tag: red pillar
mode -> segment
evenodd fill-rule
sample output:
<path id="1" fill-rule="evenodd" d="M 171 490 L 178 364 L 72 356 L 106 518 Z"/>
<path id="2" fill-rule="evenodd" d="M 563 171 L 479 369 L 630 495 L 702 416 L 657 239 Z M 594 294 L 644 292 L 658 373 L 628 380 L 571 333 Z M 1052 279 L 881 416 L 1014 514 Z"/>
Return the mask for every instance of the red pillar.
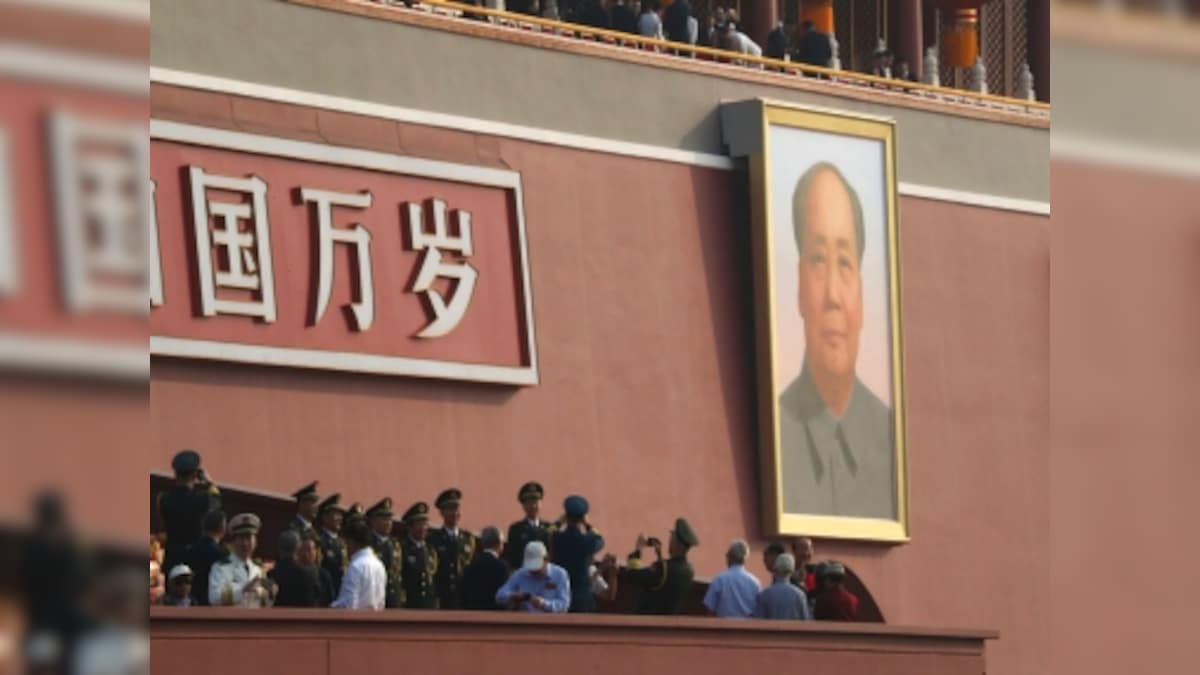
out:
<path id="1" fill-rule="evenodd" d="M 1037 99 L 1046 102 L 1050 101 L 1050 17 L 1048 0 L 1029 0 L 1027 7 L 1027 56 L 1034 79 L 1034 86 Z"/>
<path id="2" fill-rule="evenodd" d="M 916 76 L 921 74 L 923 54 L 923 25 L 921 0 L 888 0 L 888 46 L 898 59 L 902 58 L 908 61 L 911 70 Z"/>
<path id="3" fill-rule="evenodd" d="M 768 33 L 774 28 L 778 18 L 776 0 L 750 0 L 749 16 L 743 17 L 746 25 L 741 28 L 754 42 L 764 47 Z"/>

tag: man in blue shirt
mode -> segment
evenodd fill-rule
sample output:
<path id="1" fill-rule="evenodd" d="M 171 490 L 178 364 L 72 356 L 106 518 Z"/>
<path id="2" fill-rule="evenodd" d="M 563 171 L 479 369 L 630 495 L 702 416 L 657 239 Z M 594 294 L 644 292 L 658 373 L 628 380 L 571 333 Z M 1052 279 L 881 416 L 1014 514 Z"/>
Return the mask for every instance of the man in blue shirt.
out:
<path id="1" fill-rule="evenodd" d="M 795 558 L 791 554 L 783 553 L 776 558 L 774 566 L 774 576 L 772 585 L 762 591 L 757 598 L 753 614 L 755 618 L 782 620 L 796 620 L 809 621 L 813 619 L 805 592 L 790 582 L 796 570 Z"/>
<path id="2" fill-rule="evenodd" d="M 526 544 L 523 566 L 509 578 L 496 594 L 496 604 L 527 612 L 558 613 L 566 613 L 571 603 L 571 591 L 568 573 L 561 567 L 548 562 L 546 545 L 539 541 L 533 541 Z"/>
<path id="3" fill-rule="evenodd" d="M 714 578 L 710 584 L 703 601 L 708 610 L 713 614 L 723 618 L 749 618 L 753 614 L 756 600 L 761 589 L 758 579 L 746 570 L 744 565 L 749 553 L 749 546 L 744 540 L 736 539 L 731 544 L 726 555 L 728 569 Z"/>

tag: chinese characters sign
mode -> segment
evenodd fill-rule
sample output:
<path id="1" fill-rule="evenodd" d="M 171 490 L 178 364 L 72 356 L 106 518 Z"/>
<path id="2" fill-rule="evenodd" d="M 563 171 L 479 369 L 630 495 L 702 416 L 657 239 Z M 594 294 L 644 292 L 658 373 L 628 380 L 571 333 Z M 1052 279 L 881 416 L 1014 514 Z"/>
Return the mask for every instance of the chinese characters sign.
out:
<path id="1" fill-rule="evenodd" d="M 523 384 L 538 382 L 519 174 L 511 172 L 157 121 L 151 121 L 149 200 L 151 350 L 153 354 L 389 374 Z"/>

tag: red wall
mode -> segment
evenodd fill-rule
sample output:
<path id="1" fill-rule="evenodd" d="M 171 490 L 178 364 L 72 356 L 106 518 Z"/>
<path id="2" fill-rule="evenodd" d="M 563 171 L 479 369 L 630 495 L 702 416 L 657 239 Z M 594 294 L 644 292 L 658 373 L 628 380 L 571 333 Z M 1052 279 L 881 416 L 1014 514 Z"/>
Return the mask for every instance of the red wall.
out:
<path id="1" fill-rule="evenodd" d="M 692 558 L 701 576 L 719 572 L 726 543 L 737 535 L 758 542 L 752 299 L 745 174 L 400 124 L 154 85 L 151 94 L 155 117 L 518 170 L 523 175 L 542 384 L 524 389 L 158 359 L 152 365 L 153 468 L 164 469 L 179 447 L 197 448 L 217 480 L 287 493 L 312 479 L 365 504 L 389 494 L 403 508 L 452 484 L 464 489 L 466 525 L 505 524 L 519 516 L 517 485 L 533 478 L 547 486 L 546 516 L 555 517 L 565 494 L 585 493 L 612 552 L 625 554 L 639 530 L 663 534 L 677 515 L 688 515 L 703 542 Z M 818 556 L 845 559 L 869 585 L 890 623 L 998 628 L 1002 638 L 989 647 L 988 672 L 1014 674 L 1038 671 L 1047 651 L 1046 620 L 1030 611 L 1029 600 L 1048 589 L 1043 576 L 1027 574 L 1045 558 L 1048 535 L 1048 385 L 1049 239 L 1047 218 L 904 197 L 901 201 L 912 543 L 899 546 L 818 542 Z"/>

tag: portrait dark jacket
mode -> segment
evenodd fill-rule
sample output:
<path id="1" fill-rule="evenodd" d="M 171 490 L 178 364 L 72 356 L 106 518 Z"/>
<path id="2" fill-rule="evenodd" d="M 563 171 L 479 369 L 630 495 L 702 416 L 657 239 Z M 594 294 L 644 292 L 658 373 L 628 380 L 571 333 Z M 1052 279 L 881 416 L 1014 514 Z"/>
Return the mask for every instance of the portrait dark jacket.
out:
<path id="1" fill-rule="evenodd" d="M 177 565 L 185 562 L 188 548 L 198 541 L 203 534 L 202 525 L 203 518 L 209 511 L 220 508 L 220 497 L 216 491 L 201 487 L 191 488 L 177 485 L 160 494 L 158 505 L 160 514 L 167 537 L 164 554 L 164 571 L 168 571 Z"/>
<path id="2" fill-rule="evenodd" d="M 897 499 L 891 411 L 856 376 L 847 408 L 839 419 L 827 408 L 806 367 L 779 397 L 779 416 L 782 504 L 784 513 L 814 514 L 892 519 L 896 517 Z"/>
<path id="3" fill-rule="evenodd" d="M 614 5 L 611 9 L 611 23 L 614 30 L 631 34 L 638 34 L 637 21 L 638 23 L 638 17 L 635 11 L 626 5 Z"/>
<path id="4" fill-rule="evenodd" d="M 691 13 L 690 5 L 687 0 L 676 0 L 665 11 L 663 17 L 663 28 L 666 39 L 678 42 L 687 43 L 689 39 L 688 18 Z"/>
<path id="5" fill-rule="evenodd" d="M 829 35 L 815 30 L 803 31 L 797 43 L 796 60 L 801 63 L 826 67 L 832 58 L 832 46 Z"/>
<path id="6" fill-rule="evenodd" d="M 213 565 L 225 560 L 228 554 L 226 549 L 209 536 L 202 536 L 187 552 L 187 563 L 193 572 L 192 596 L 195 604 L 204 606 L 209 605 L 208 591 L 210 573 Z"/>
<path id="7" fill-rule="evenodd" d="M 470 610 L 496 610 L 503 609 L 495 604 L 495 594 L 509 577 L 511 571 L 508 565 L 497 556 L 483 552 L 473 562 L 464 569 L 462 581 L 462 608 Z"/>
<path id="8" fill-rule="evenodd" d="M 567 571 L 571 587 L 571 612 L 589 612 L 595 610 L 595 599 L 591 590 L 591 580 L 589 569 L 593 562 L 594 556 L 604 547 L 604 539 L 594 531 L 582 531 L 577 527 L 567 525 L 564 529 L 556 533 L 553 538 L 553 554 L 552 561 Z"/>
<path id="9" fill-rule="evenodd" d="M 315 607 L 320 606 L 321 590 L 319 576 L 316 567 L 302 567 L 293 560 L 289 559 L 280 559 L 275 566 L 267 575 L 279 586 L 274 605 L 280 607 Z"/>
<path id="10" fill-rule="evenodd" d="M 406 537 L 401 545 L 401 581 L 403 592 L 403 607 L 410 609 L 438 609 L 438 600 L 435 584 L 435 577 L 438 564 L 437 552 L 426 542 L 422 545 Z"/>
<path id="11" fill-rule="evenodd" d="M 542 521 L 537 525 L 533 525 L 526 518 L 511 524 L 509 528 L 503 555 L 505 561 L 512 570 L 519 569 L 523 563 L 524 551 L 527 544 L 533 541 L 539 541 L 546 545 L 549 551 L 552 543 L 552 535 L 556 529 L 553 524 Z"/>
<path id="12" fill-rule="evenodd" d="M 628 571 L 624 578 L 625 582 L 640 589 L 635 608 L 635 613 L 651 615 L 674 615 L 678 614 L 691 589 L 694 578 L 694 570 L 685 556 L 675 556 L 665 561 L 657 562 L 647 567 Z"/>

